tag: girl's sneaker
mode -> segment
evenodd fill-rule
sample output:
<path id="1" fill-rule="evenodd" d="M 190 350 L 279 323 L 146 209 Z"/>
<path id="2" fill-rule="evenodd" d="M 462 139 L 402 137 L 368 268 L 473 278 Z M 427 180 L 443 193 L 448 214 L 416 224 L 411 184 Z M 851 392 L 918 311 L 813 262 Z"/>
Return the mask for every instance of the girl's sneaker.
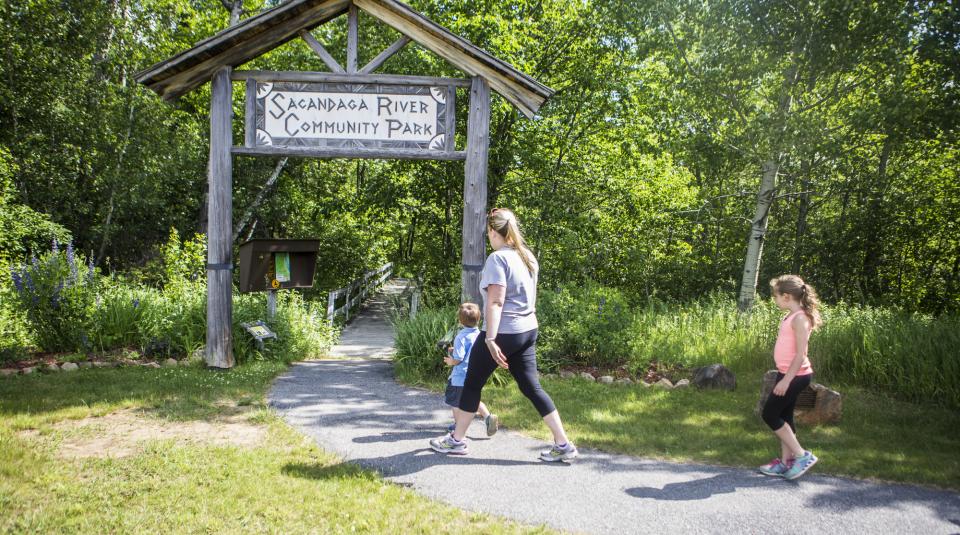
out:
<path id="1" fill-rule="evenodd" d="M 467 455 L 467 445 L 465 441 L 458 441 L 450 434 L 448 434 L 443 437 L 432 439 L 430 441 L 430 445 L 433 450 L 439 453 L 457 455 Z"/>
<path id="2" fill-rule="evenodd" d="M 779 458 L 775 458 L 769 463 L 759 467 L 758 470 L 761 474 L 774 477 L 783 477 L 784 473 L 789 469 L 789 465 L 782 462 Z"/>
<path id="3" fill-rule="evenodd" d="M 557 462 L 572 459 L 578 456 L 578 450 L 573 444 L 568 442 L 565 446 L 553 445 L 550 449 L 542 451 L 539 458 L 544 461 L 551 462 Z"/>
<path id="4" fill-rule="evenodd" d="M 811 451 L 805 451 L 803 455 L 794 459 L 792 464 L 783 475 L 784 479 L 793 480 L 798 478 L 808 471 L 813 465 L 817 463 L 818 459 Z"/>
<path id="5" fill-rule="evenodd" d="M 499 420 L 497 415 L 490 413 L 484 420 L 486 427 L 486 432 L 488 437 L 496 434 L 499 428 Z"/>

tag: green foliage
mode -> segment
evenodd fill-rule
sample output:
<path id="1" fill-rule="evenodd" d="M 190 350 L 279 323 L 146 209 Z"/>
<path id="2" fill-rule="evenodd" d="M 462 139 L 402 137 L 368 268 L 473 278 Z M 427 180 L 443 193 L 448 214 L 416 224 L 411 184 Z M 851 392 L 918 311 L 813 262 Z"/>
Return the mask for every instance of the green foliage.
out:
<path id="1" fill-rule="evenodd" d="M 758 374 L 773 367 L 772 352 L 779 323 L 784 314 L 769 300 L 758 303 L 750 314 L 741 314 L 729 296 L 714 294 L 689 303 L 647 302 L 633 305 L 619 291 L 594 284 L 580 288 L 541 292 L 538 303 L 539 334 L 538 357 L 541 370 L 554 371 L 563 366 L 594 366 L 609 370 L 624 365 L 633 373 L 645 370 L 651 361 L 681 365 L 688 368 L 720 363 L 739 373 Z M 826 324 L 811 335 L 809 355 L 819 379 L 828 384 L 836 382 L 873 389 L 907 400 L 960 408 L 960 357 L 955 350 L 960 342 L 960 320 L 955 316 L 936 317 L 887 309 L 839 304 L 822 308 Z M 400 320 L 396 323 L 400 377 L 438 377 L 443 366 L 435 360 L 434 344 L 454 320 L 454 309 L 424 309 L 415 320 Z"/>
<path id="2" fill-rule="evenodd" d="M 16 296 L 15 303 L 21 315 L 27 319 L 32 338 L 42 350 L 56 352 L 91 348 L 91 341 L 89 335 L 92 326 L 98 283 L 98 279 L 93 266 L 84 266 L 83 258 L 74 252 L 71 242 L 63 252 L 55 241 L 52 250 L 29 264 L 11 267 L 11 276 Z"/>
<path id="3" fill-rule="evenodd" d="M 543 291 L 538 297 L 538 319 L 541 323 L 538 344 L 541 369 L 552 370 L 562 364 L 573 364 L 590 366 L 611 367 L 630 361 L 630 332 L 634 315 L 631 307 L 621 291 L 591 284 L 583 287 L 572 287 L 566 286 L 555 292 Z"/>
<path id="4" fill-rule="evenodd" d="M 13 177 L 18 169 L 9 152 L 0 145 L 0 229 L 4 229 L 0 236 L 0 262 L 24 259 L 29 251 L 40 251 L 55 239 L 65 244 L 71 240 L 70 232 L 65 228 L 51 221 L 49 216 L 34 210 L 27 206 L 15 202 L 15 191 Z"/>
<path id="5" fill-rule="evenodd" d="M 397 376 L 412 382 L 426 381 L 443 377 L 450 372 L 443 361 L 444 353 L 437 347 L 437 343 L 448 331 L 457 327 L 457 308 L 450 307 L 437 309 L 420 309 L 414 319 L 401 316 L 395 317 L 393 321 L 395 336 L 394 340 L 396 351 L 395 358 Z"/>
<path id="6" fill-rule="evenodd" d="M 16 299 L 14 287 L 5 280 L 11 275 L 10 270 L 0 262 L 0 311 L 0 363 L 10 360 L 15 360 L 25 356 L 28 348 L 32 345 L 27 324 L 19 309 L 15 304 Z"/>

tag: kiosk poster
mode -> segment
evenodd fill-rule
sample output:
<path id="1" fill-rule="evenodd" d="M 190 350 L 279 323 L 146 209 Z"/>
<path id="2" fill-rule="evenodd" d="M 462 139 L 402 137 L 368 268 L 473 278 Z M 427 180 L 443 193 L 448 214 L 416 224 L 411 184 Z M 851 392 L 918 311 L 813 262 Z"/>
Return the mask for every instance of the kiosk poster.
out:
<path id="1" fill-rule="evenodd" d="M 290 255 L 286 252 L 275 253 L 275 279 L 281 283 L 290 281 Z"/>

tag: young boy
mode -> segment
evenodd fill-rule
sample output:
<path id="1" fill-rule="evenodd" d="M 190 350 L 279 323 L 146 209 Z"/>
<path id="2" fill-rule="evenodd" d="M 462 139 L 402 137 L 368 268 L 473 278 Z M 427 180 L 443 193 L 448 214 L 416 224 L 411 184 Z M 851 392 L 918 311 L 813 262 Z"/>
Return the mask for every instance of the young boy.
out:
<path id="1" fill-rule="evenodd" d="M 468 367 L 470 352 L 480 332 L 477 326 L 480 319 L 480 311 L 478 305 L 471 303 L 463 303 L 458 310 L 458 319 L 463 328 L 456 334 L 452 346 L 447 349 L 448 356 L 444 357 L 445 364 L 453 367 L 450 375 L 445 393 L 445 403 L 452 407 L 455 415 L 458 408 Z M 486 406 L 481 402 L 477 411 L 477 415 L 485 420 L 487 437 L 494 435 L 498 429 L 498 417 L 490 412 Z M 452 431 L 454 423 L 448 428 Z"/>

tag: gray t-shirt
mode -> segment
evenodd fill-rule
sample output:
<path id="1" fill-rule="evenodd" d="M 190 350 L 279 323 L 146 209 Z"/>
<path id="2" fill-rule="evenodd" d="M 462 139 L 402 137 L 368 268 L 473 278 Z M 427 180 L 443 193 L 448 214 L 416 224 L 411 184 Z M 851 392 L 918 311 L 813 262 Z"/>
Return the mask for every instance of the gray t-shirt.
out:
<path id="1" fill-rule="evenodd" d="M 536 291 L 538 263 L 531 253 L 535 273 L 530 273 L 517 252 L 513 248 L 505 247 L 488 255 L 483 268 L 479 284 L 485 307 L 487 299 L 487 287 L 492 284 L 500 285 L 506 288 L 503 308 L 498 333 L 509 334 L 523 333 L 538 328 L 536 313 Z"/>

